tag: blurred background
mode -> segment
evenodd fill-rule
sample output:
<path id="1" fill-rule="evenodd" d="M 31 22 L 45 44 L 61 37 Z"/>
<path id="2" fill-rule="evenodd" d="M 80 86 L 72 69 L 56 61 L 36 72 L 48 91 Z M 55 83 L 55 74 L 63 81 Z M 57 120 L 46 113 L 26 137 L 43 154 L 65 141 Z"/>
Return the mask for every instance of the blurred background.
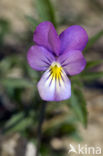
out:
<path id="1" fill-rule="evenodd" d="M 37 129 L 40 116 L 40 110 L 43 103 L 38 94 L 36 85 L 42 73 L 32 70 L 27 63 L 26 56 L 28 48 L 33 44 L 33 32 L 38 24 L 43 21 L 49 20 L 54 24 L 59 34 L 61 31 L 74 24 L 83 26 L 86 30 L 89 36 L 89 41 L 84 52 L 87 62 L 86 69 L 80 74 L 71 78 L 72 84 L 72 95 L 69 100 L 56 103 L 57 102 L 48 102 L 46 109 L 45 120 L 42 129 L 42 137 L 40 151 L 40 156 L 67 156 L 69 155 L 74 156 L 72 153 L 68 155 L 69 144 L 76 146 L 79 144 L 82 146 L 86 145 L 95 147 L 97 145 L 102 148 L 103 153 L 103 0 L 37 0 L 20 0 L 16 1 L 12 0 L 0 0 L 0 156 L 35 156 L 35 153 L 37 145 Z"/>

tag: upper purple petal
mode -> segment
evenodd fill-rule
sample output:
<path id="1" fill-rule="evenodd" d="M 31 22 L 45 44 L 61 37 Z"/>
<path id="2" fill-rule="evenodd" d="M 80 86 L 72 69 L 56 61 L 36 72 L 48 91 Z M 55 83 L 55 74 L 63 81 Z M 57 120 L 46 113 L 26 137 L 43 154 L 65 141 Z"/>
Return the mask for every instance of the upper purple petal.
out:
<path id="1" fill-rule="evenodd" d="M 81 51 L 77 50 L 69 50 L 71 51 L 67 51 L 60 56 L 57 61 L 59 62 L 64 69 L 64 71 L 68 74 L 72 76 L 73 75 L 79 74 L 85 67 L 86 65 L 86 61 Z"/>
<path id="2" fill-rule="evenodd" d="M 51 53 L 46 49 L 43 47 L 38 46 L 36 45 L 37 46 L 32 46 L 28 51 L 27 55 L 27 59 L 30 66 L 32 68 L 36 70 L 43 71 L 47 69 L 55 59 L 52 53 Z"/>
<path id="3" fill-rule="evenodd" d="M 43 22 L 38 25 L 34 33 L 33 39 L 35 43 L 41 46 L 43 46 L 52 52 L 57 56 L 59 55 L 60 49 L 60 40 L 58 35 L 52 23 L 47 21 L 45 22 Z"/>
<path id="4" fill-rule="evenodd" d="M 77 25 L 72 25 L 74 26 L 71 26 L 65 30 L 65 31 L 60 34 L 61 46 L 61 53 L 63 53 L 66 49 L 71 50 L 69 49 L 78 50 L 82 51 L 85 47 L 88 41 L 88 36 L 86 31 L 81 26 Z"/>

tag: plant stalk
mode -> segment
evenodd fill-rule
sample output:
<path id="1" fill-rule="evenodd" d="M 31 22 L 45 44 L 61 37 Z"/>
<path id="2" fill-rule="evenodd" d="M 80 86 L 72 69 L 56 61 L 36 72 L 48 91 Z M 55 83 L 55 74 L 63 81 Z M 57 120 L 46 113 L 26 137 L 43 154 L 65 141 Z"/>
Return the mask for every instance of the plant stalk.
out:
<path id="1" fill-rule="evenodd" d="M 45 101 L 44 101 L 41 106 L 40 115 L 38 127 L 38 131 L 37 136 L 38 134 L 37 139 L 38 140 L 37 145 L 36 156 L 39 156 L 41 143 L 42 141 L 42 129 L 43 123 L 45 119 L 46 106 L 47 102 Z"/>

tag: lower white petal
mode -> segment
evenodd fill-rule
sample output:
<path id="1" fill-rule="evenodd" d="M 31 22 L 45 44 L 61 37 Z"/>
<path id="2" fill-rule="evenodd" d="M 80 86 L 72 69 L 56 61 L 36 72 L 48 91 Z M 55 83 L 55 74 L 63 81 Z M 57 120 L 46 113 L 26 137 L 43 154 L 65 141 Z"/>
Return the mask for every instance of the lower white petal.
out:
<path id="1" fill-rule="evenodd" d="M 43 75 L 38 83 L 37 87 L 38 86 L 39 93 L 42 99 L 48 101 L 60 101 L 68 99 L 71 95 L 71 85 L 70 81 L 67 76 L 65 72 L 64 72 L 62 68 L 60 75 L 61 74 L 59 77 L 54 76 L 56 75 L 51 74 L 51 72 L 50 67 Z"/>

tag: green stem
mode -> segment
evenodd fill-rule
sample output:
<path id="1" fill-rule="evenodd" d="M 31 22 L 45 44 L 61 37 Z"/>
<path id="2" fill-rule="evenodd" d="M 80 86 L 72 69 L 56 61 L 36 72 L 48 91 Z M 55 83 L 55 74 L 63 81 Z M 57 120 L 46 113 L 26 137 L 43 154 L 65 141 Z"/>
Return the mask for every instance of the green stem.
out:
<path id="1" fill-rule="evenodd" d="M 44 101 L 44 103 L 42 103 L 41 107 L 40 116 L 38 128 L 38 134 L 37 138 L 38 142 L 37 145 L 36 156 L 39 156 L 41 143 L 42 139 L 42 127 L 45 117 L 46 106 L 47 102 Z"/>

